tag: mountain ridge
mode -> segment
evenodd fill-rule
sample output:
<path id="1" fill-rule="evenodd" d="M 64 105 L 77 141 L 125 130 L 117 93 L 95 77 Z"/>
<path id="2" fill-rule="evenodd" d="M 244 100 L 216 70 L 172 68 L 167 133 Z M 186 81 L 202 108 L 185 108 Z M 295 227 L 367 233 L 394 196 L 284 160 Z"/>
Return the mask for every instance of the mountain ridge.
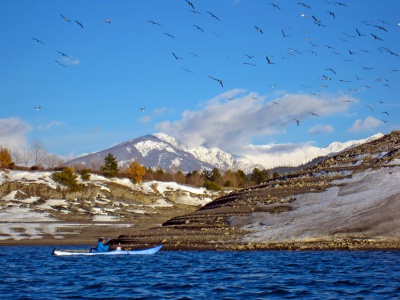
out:
<path id="1" fill-rule="evenodd" d="M 191 172 L 195 170 L 211 169 L 216 168 L 223 171 L 230 169 L 235 170 L 240 169 L 249 174 L 254 168 L 265 169 L 271 169 L 279 167 L 298 167 L 307 163 L 318 157 L 324 157 L 367 142 L 380 138 L 384 135 L 379 133 L 365 139 L 348 141 L 343 143 L 339 142 L 333 142 L 324 148 L 320 148 L 310 145 L 258 145 L 260 146 L 249 145 L 244 153 L 235 156 L 218 148 L 209 148 L 202 146 L 189 149 L 181 143 L 175 138 L 163 133 L 155 133 L 132 139 L 109 148 L 79 157 L 65 163 L 64 166 L 85 166 L 94 169 L 99 168 L 103 163 L 104 158 L 108 153 L 112 153 L 116 158 L 120 167 L 124 167 L 128 165 L 130 161 L 135 160 L 148 168 L 162 169 L 166 171 L 174 171 Z"/>

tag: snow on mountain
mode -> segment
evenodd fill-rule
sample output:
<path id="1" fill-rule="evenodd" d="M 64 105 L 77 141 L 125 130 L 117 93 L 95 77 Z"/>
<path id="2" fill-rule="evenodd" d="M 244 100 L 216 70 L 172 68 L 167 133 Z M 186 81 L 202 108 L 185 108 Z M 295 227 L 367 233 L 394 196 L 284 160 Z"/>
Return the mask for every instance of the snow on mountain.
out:
<path id="1" fill-rule="evenodd" d="M 242 153 L 234 156 L 218 148 L 207 148 L 203 146 L 189 149 L 182 144 L 176 139 L 163 133 L 156 133 L 127 141 L 111 148 L 91 154 L 80 157 L 66 163 L 65 165 L 85 165 L 94 169 L 94 162 L 98 164 L 102 165 L 104 158 L 108 153 L 112 153 L 117 159 L 121 168 L 125 167 L 130 161 L 135 160 L 147 167 L 166 170 L 188 172 L 195 170 L 212 169 L 215 167 L 223 171 L 228 169 L 235 170 L 240 169 L 249 174 L 255 167 L 262 169 L 271 169 L 277 167 L 295 167 L 306 163 L 318 157 L 325 156 L 342 151 L 348 148 L 359 145 L 384 136 L 380 133 L 366 139 L 349 141 L 344 143 L 336 142 L 331 143 L 328 147 L 322 148 L 316 147 L 310 144 L 283 144 L 261 145 L 250 145 L 246 147 Z"/>

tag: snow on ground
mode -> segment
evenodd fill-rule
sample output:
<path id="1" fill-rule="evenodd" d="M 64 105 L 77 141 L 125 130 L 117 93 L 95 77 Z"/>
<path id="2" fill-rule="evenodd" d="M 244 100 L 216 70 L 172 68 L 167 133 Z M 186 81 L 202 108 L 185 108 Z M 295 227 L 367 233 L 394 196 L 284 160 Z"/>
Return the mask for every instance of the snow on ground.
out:
<path id="1" fill-rule="evenodd" d="M 231 217 L 230 224 L 252 231 L 243 240 L 247 242 L 267 242 L 302 241 L 324 238 L 330 239 L 345 234 L 372 237 L 376 236 L 399 239 L 400 233 L 398 229 L 400 225 L 400 166 L 388 168 L 382 168 L 376 171 L 370 170 L 357 174 L 352 178 L 339 181 L 336 183 L 346 183 L 346 185 L 333 187 L 322 193 L 314 193 L 298 195 L 296 201 L 290 204 L 293 210 L 277 214 L 266 212 L 258 212 L 246 217 Z"/>

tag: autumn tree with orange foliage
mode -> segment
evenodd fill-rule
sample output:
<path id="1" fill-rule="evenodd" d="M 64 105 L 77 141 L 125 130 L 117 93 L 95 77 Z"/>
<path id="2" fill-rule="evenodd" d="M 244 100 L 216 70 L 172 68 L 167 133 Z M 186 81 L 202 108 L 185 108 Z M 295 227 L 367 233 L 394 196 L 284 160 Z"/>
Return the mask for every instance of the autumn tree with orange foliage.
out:
<path id="1" fill-rule="evenodd" d="M 126 169 L 126 171 L 129 175 L 130 180 L 134 183 L 136 183 L 141 182 L 143 177 L 146 173 L 146 168 L 135 161 L 132 161 Z"/>
<path id="2" fill-rule="evenodd" d="M 9 166 L 12 162 L 12 159 L 10 154 L 7 148 L 0 146 L 0 166 L 1 168 L 5 168 Z"/>

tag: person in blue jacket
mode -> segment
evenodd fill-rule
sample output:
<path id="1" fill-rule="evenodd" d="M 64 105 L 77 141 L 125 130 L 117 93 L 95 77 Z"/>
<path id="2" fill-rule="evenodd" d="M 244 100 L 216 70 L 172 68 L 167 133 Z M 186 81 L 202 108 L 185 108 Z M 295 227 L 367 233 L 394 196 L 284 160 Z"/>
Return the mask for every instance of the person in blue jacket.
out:
<path id="1" fill-rule="evenodd" d="M 103 237 L 100 237 L 98 241 L 96 251 L 99 252 L 105 252 L 109 251 L 109 247 L 107 239 Z"/>

